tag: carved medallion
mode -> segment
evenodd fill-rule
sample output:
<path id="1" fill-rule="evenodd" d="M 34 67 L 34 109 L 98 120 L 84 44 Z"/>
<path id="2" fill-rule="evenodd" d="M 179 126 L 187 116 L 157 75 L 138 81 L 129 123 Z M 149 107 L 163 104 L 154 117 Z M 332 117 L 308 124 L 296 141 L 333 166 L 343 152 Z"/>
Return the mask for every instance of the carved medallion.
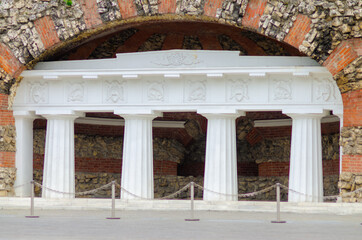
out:
<path id="1" fill-rule="evenodd" d="M 70 82 L 67 96 L 67 101 L 70 102 L 84 102 L 85 98 L 85 94 L 84 83 L 82 82 Z"/>
<path id="2" fill-rule="evenodd" d="M 45 83 L 35 82 L 33 83 L 29 83 L 29 102 L 38 104 L 39 103 L 47 103 L 48 101 L 48 83 Z"/>
<path id="3" fill-rule="evenodd" d="M 202 61 L 198 58 L 197 54 L 192 54 L 186 53 L 176 52 L 174 53 L 170 53 L 166 54 L 155 61 L 153 61 L 154 64 L 164 66 L 175 66 L 192 65 L 200 63 Z"/>
<path id="4" fill-rule="evenodd" d="M 164 85 L 163 81 L 150 81 L 148 82 L 147 97 L 148 101 L 164 101 Z"/>
<path id="5" fill-rule="evenodd" d="M 105 85 L 106 95 L 106 102 L 111 103 L 117 103 L 123 101 L 124 101 L 124 82 L 122 81 L 112 80 L 114 81 L 106 81 L 106 87 Z"/>
<path id="6" fill-rule="evenodd" d="M 244 80 L 229 80 L 229 91 L 230 93 L 229 98 L 230 100 L 234 100 L 238 102 L 240 102 L 244 100 L 248 100 L 249 99 L 248 92 L 248 82 Z"/>
<path id="7" fill-rule="evenodd" d="M 327 101 L 331 101 L 336 99 L 335 94 L 333 82 L 327 79 L 322 79 L 324 80 L 316 80 L 315 93 L 315 100 Z"/>
<path id="8" fill-rule="evenodd" d="M 206 85 L 205 81 L 195 80 L 194 81 L 190 80 L 187 83 L 186 91 L 187 97 L 186 96 L 187 101 L 192 102 L 202 102 L 206 100 Z"/>
<path id="9" fill-rule="evenodd" d="M 273 90 L 274 96 L 274 100 L 291 100 L 292 98 L 292 94 L 291 81 L 289 80 L 274 80 L 274 86 Z"/>

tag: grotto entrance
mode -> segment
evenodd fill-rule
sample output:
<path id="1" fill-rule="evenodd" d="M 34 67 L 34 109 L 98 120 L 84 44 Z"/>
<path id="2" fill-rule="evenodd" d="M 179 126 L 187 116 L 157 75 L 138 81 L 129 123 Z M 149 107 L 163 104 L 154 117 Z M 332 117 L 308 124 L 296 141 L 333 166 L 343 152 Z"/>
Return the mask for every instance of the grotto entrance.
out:
<path id="1" fill-rule="evenodd" d="M 263 144 L 270 148 L 255 125 L 259 120 L 250 116 L 271 112 L 282 117 L 272 119 L 280 122 L 287 121 L 293 125 L 290 165 L 289 187 L 304 193 L 317 195 L 317 202 L 323 194 L 322 173 L 322 154 L 321 135 L 321 119 L 331 113 L 342 117 L 342 101 L 337 87 L 327 70 L 308 58 L 298 57 L 253 57 L 239 56 L 239 52 L 225 51 L 189 51 L 175 50 L 170 51 L 122 54 L 113 59 L 55 62 L 39 63 L 35 70 L 23 72 L 24 79 L 20 85 L 13 107 L 17 130 L 17 161 L 19 183 L 32 178 L 33 150 L 30 143 L 33 135 L 31 127 L 35 118 L 46 118 L 47 122 L 43 185 L 64 192 L 74 192 L 75 185 L 74 152 L 74 122 L 88 120 L 92 114 L 111 113 L 124 119 L 124 127 L 122 167 L 115 168 L 122 172 L 122 186 L 132 192 L 146 198 L 154 198 L 153 169 L 152 125 L 153 119 L 164 120 L 174 112 L 196 112 L 203 120 L 200 134 L 206 136 L 205 144 L 206 148 L 205 160 L 204 187 L 213 191 L 227 195 L 203 193 L 204 200 L 237 200 L 236 194 L 238 190 L 238 166 L 237 145 L 241 165 L 239 173 L 248 168 L 242 160 L 248 153 L 244 151 L 246 142 L 238 144 L 236 139 L 240 141 L 246 139 L 249 145 Z M 263 167 L 270 172 L 270 159 L 266 161 L 259 159 L 258 175 L 264 172 Z M 316 201 L 307 198 L 289 194 L 289 201 Z M 43 191 L 43 197 L 65 197 L 69 195 Z M 195 119 L 187 119 L 182 128 L 188 129 Z M 178 167 L 180 175 L 186 168 L 186 162 Z M 20 189 L 18 194 L 28 194 L 29 189 Z M 173 145 L 154 140 L 154 144 Z M 122 198 L 129 199 L 132 195 L 124 194 Z M 309 153 L 308 158 L 299 152 Z M 280 161 L 279 165 L 286 166 L 285 162 Z M 317 142 L 311 146 L 308 142 Z M 254 147 L 247 146 L 248 151 Z"/>

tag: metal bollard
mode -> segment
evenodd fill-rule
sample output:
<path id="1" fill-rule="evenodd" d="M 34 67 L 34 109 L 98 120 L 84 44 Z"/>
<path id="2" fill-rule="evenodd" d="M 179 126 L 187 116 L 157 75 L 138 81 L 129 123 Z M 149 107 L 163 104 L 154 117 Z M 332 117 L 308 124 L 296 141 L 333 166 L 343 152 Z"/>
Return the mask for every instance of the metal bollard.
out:
<path id="1" fill-rule="evenodd" d="M 276 195 L 277 209 L 277 220 L 275 221 L 271 221 L 271 223 L 286 223 L 286 221 L 281 221 L 280 218 L 280 183 L 277 183 L 276 191 Z"/>
<path id="2" fill-rule="evenodd" d="M 111 217 L 105 219 L 120 219 L 119 217 L 115 217 L 115 181 L 112 181 L 112 206 L 111 213 Z"/>
<path id="3" fill-rule="evenodd" d="M 34 182 L 32 179 L 31 184 L 31 203 L 30 212 L 30 216 L 24 216 L 27 218 L 39 218 L 39 216 L 35 216 L 34 213 Z"/>
<path id="4" fill-rule="evenodd" d="M 190 192 L 191 208 L 191 218 L 187 219 L 184 220 L 186 221 L 198 221 L 201 219 L 195 219 L 194 216 L 194 182 L 191 182 Z"/>

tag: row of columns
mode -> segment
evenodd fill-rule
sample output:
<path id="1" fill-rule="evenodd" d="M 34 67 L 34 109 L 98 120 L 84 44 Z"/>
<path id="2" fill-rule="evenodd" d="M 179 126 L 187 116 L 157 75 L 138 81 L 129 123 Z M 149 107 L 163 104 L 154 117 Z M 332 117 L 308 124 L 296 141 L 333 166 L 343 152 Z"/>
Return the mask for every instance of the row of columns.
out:
<path id="1" fill-rule="evenodd" d="M 200 113 L 208 119 L 205 166 L 204 187 L 204 200 L 218 201 L 237 200 L 238 187 L 237 174 L 236 133 L 235 119 L 242 114 L 228 113 Z M 290 191 L 288 199 L 292 202 L 321 201 L 323 196 L 321 130 L 321 119 L 325 114 L 289 114 L 293 120 L 290 163 L 289 188 L 298 192 Z M 40 114 L 47 119 L 46 141 L 45 150 L 42 198 L 74 198 L 75 187 L 74 152 L 74 120 L 81 115 L 71 112 L 66 114 Z M 154 114 L 120 114 L 125 120 L 122 173 L 121 186 L 130 192 L 122 191 L 121 199 L 134 199 L 135 195 L 150 199 L 154 198 L 152 128 L 152 120 L 158 115 Z M 17 144 L 16 161 L 17 173 L 15 186 L 20 186 L 31 181 L 33 172 L 33 121 L 37 116 L 24 112 L 14 112 L 17 135 Z M 29 186 L 15 188 L 16 196 L 30 196 L 30 190 Z"/>

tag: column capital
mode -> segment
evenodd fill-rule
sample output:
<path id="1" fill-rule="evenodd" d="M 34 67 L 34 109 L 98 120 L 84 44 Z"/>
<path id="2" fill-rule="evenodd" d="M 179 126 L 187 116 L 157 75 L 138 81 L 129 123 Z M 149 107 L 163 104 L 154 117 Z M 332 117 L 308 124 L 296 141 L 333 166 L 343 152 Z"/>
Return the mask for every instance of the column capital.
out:
<path id="1" fill-rule="evenodd" d="M 201 110 L 197 110 L 197 113 L 209 119 L 212 118 L 235 118 L 235 119 L 241 116 L 245 116 L 245 111 L 238 110 L 234 109 L 199 109 Z"/>
<path id="2" fill-rule="evenodd" d="M 47 119 L 64 118 L 71 118 L 75 119 L 79 117 L 84 117 L 85 115 L 86 114 L 82 112 L 78 112 L 70 110 L 40 110 L 35 112 L 37 113 L 35 114 L 41 115 Z"/>
<path id="3" fill-rule="evenodd" d="M 293 119 L 308 118 L 322 118 L 329 115 L 329 111 L 328 110 L 318 111 L 320 110 L 314 111 L 306 111 L 300 110 L 302 111 L 294 110 L 283 110 L 282 113 L 285 114 Z"/>
<path id="4" fill-rule="evenodd" d="M 149 119 L 153 119 L 157 117 L 162 117 L 163 115 L 163 113 L 159 111 L 149 110 L 143 110 L 145 111 L 139 110 L 120 110 L 116 109 L 118 110 L 114 110 L 114 114 L 118 115 L 126 119 L 129 118 L 138 118 Z"/>
<path id="5" fill-rule="evenodd" d="M 16 120 L 16 118 L 21 119 L 21 118 L 34 119 L 38 118 L 40 117 L 36 115 L 35 112 L 31 111 L 13 111 L 13 115 Z"/>

